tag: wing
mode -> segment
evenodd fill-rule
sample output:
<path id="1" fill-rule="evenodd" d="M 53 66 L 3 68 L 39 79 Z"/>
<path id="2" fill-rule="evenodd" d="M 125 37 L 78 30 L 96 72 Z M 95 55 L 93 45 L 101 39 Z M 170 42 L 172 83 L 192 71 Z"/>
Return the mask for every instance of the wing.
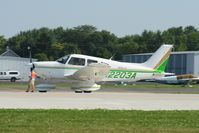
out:
<path id="1" fill-rule="evenodd" d="M 191 74 L 187 74 L 183 75 L 179 75 L 177 76 L 177 80 L 184 81 L 198 81 L 199 79 L 199 77 L 196 77 Z"/>
<path id="2" fill-rule="evenodd" d="M 89 66 L 84 67 L 81 69 L 75 72 L 73 75 L 67 77 L 69 78 L 69 79 L 81 81 L 91 82 L 96 83 L 94 82 L 99 82 L 107 76 L 110 69 L 110 66 L 106 64 L 100 63 L 92 63 L 88 65 Z"/>
<path id="3" fill-rule="evenodd" d="M 99 82 L 107 76 L 110 69 L 110 66 L 106 64 L 98 63 L 93 63 L 77 71 L 72 75 L 70 76 L 68 76 L 66 77 L 70 79 L 74 82 L 73 83 L 71 88 L 77 91 L 94 91 L 100 89 L 100 85 L 97 85 L 96 82 Z"/>

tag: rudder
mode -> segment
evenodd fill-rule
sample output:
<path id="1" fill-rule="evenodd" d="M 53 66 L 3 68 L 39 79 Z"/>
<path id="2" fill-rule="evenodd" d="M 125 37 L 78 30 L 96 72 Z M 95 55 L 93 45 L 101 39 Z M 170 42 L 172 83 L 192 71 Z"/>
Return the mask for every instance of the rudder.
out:
<path id="1" fill-rule="evenodd" d="M 161 72 L 165 71 L 166 66 L 168 62 L 169 58 L 170 55 L 173 47 L 172 45 L 168 45 L 164 44 L 145 62 L 144 61 L 144 66 L 149 67 L 153 69 L 157 70 Z"/>

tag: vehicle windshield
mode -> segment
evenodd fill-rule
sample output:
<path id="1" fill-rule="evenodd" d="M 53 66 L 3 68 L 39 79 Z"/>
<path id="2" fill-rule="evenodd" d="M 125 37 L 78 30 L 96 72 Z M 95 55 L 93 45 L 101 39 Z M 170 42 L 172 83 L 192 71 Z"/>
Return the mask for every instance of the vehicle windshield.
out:
<path id="1" fill-rule="evenodd" d="M 69 58 L 69 55 L 67 55 L 65 56 L 60 58 L 56 60 L 56 61 L 60 63 L 65 64 Z"/>

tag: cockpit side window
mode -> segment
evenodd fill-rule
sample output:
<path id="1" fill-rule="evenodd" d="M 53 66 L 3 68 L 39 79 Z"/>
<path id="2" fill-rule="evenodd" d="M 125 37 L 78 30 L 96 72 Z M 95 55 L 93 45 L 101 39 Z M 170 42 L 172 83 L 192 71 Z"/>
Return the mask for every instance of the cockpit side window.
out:
<path id="1" fill-rule="evenodd" d="M 99 61 L 88 59 L 87 62 L 87 64 L 96 63 Z"/>
<path id="2" fill-rule="evenodd" d="M 78 65 L 83 66 L 85 65 L 85 59 L 81 58 L 72 57 L 69 62 L 68 64 L 74 65 Z"/>

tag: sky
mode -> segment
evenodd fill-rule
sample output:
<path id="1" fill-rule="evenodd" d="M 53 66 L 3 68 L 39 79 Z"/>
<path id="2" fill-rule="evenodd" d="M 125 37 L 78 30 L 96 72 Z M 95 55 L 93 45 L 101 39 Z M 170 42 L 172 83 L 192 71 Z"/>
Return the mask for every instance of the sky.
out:
<path id="1" fill-rule="evenodd" d="M 99 30 L 106 30 L 111 32 L 120 37 L 127 35 L 137 34 L 141 34 L 145 29 L 155 31 L 159 30 L 162 31 L 172 27 L 187 26 L 192 25 L 199 29 L 199 0 L 0 0 L 0 34 L 7 38 L 11 37 L 17 34 L 21 31 L 32 30 L 30 29 L 45 27 L 52 28 L 56 28 L 61 26 L 64 28 L 72 28 L 77 26 L 86 24 L 95 26 Z"/>

